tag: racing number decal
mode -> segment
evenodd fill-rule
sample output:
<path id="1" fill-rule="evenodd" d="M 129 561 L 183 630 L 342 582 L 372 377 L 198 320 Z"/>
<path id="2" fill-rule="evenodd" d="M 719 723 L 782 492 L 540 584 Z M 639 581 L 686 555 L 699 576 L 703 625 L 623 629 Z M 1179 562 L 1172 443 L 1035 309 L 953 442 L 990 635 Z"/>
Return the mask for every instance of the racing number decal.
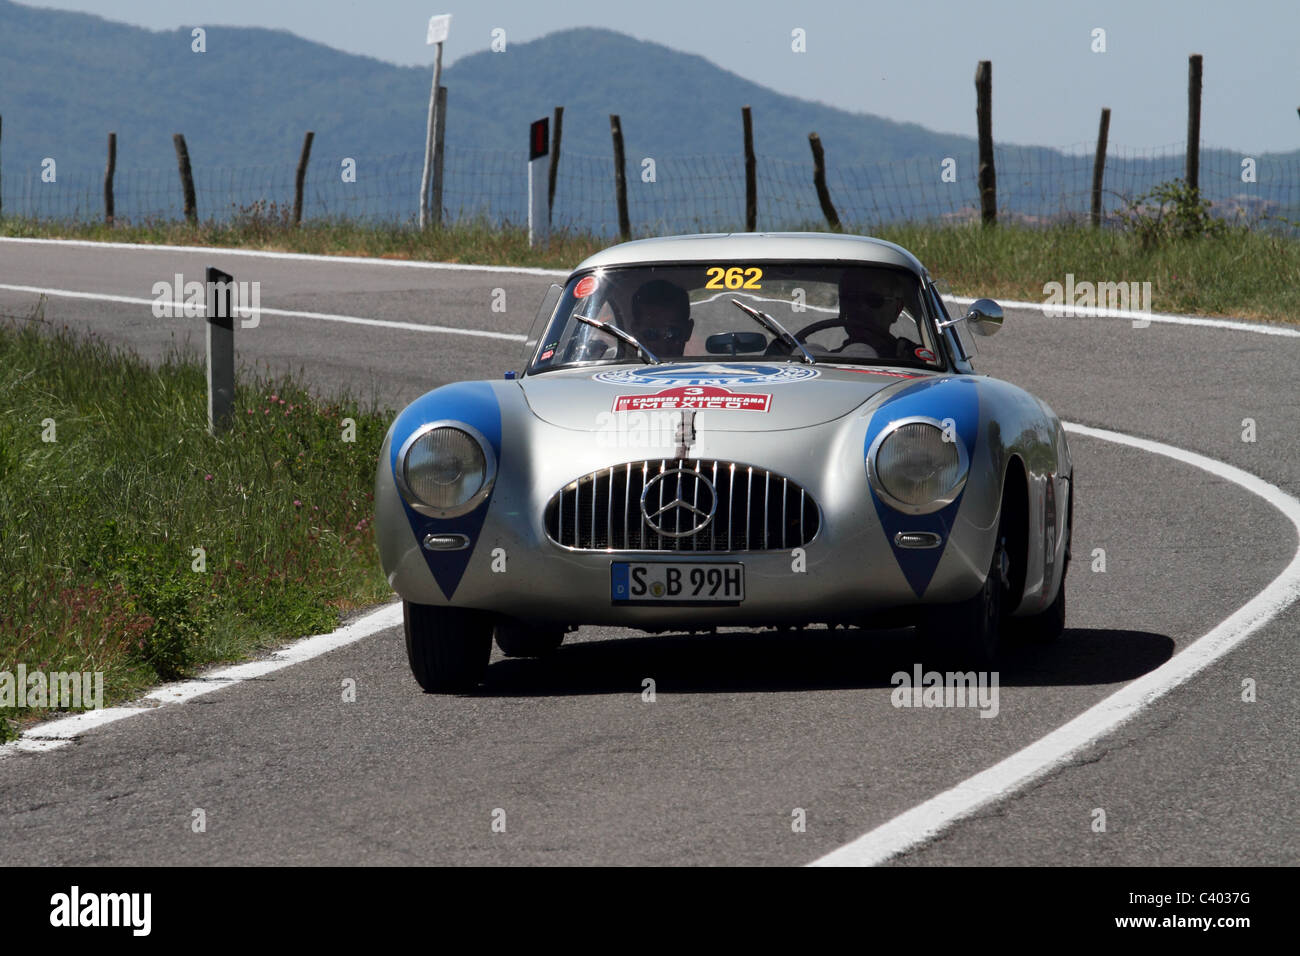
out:
<path id="1" fill-rule="evenodd" d="M 705 289 L 762 289 L 759 281 L 762 277 L 762 269 L 755 267 L 746 268 L 738 267 L 712 267 L 705 270 L 710 279 L 705 285 Z"/>

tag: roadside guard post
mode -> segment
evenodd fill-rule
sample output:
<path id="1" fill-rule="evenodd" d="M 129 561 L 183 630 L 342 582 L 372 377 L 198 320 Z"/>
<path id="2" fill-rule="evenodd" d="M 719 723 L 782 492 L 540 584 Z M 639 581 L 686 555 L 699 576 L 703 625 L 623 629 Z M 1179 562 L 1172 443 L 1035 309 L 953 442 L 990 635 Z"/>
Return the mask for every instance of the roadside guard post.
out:
<path id="1" fill-rule="evenodd" d="M 543 118 L 531 123 L 530 130 L 528 177 L 529 211 L 529 246 L 545 245 L 549 238 L 548 182 L 549 174 L 549 118 Z"/>
<path id="2" fill-rule="evenodd" d="M 208 431 L 214 436 L 228 427 L 233 414 L 234 373 L 233 321 L 231 311 L 231 291 L 234 281 L 232 276 L 212 267 L 206 269 L 206 322 L 208 409 Z"/>

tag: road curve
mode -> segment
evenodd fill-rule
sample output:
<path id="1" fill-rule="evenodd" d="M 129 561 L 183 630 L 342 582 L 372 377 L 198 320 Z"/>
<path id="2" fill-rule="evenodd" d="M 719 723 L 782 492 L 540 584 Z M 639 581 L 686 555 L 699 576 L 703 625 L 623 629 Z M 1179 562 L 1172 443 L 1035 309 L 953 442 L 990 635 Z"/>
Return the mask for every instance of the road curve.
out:
<path id="1" fill-rule="evenodd" d="M 1169 660 L 1267 586 L 1295 556 L 1296 532 L 1274 507 L 1243 488 L 1185 463 L 1083 435 L 1071 437 L 1079 491 L 1068 635 L 1049 651 L 1016 650 L 1002 669 L 999 712 L 894 709 L 889 676 L 918 662 L 905 634 L 726 632 L 712 637 L 656 636 L 587 627 L 548 662 L 494 659 L 484 689 L 471 697 L 422 696 L 408 674 L 399 629 L 392 628 L 265 676 L 93 730 L 51 753 L 21 753 L 0 762 L 0 844 L 26 863 L 530 863 L 803 864 L 820 858 L 1008 757 Z M 1300 721 L 1295 654 L 1300 612 L 1292 605 L 1226 655 L 1031 787 L 994 803 L 892 861 L 905 864 L 1223 864 L 1300 862 L 1300 788 L 1293 770 Z M 517 365 L 518 341 L 552 276 L 513 270 L 423 268 L 389 263 L 0 240 L 0 315 L 25 316 L 45 288 L 45 318 L 157 355 L 174 343 L 202 344 L 201 321 L 153 317 L 154 283 L 201 277 L 209 264 L 261 285 L 262 323 L 236 334 L 240 358 L 250 365 L 300 368 L 321 391 L 348 388 L 397 406 L 448 380 L 496 376 Z M 977 368 L 1029 388 L 1065 419 L 1144 437 L 1226 462 L 1300 495 L 1300 396 L 1293 381 L 1300 340 L 1233 329 L 1095 318 L 1049 319 L 1036 310 L 1010 309 L 1003 334 L 983 342 Z M 313 314 L 390 321 L 387 327 L 309 317 Z M 357 680 L 357 702 L 340 701 L 342 679 Z M 191 832 L 191 812 L 204 808 L 208 832 Z M 1106 572 L 1090 571 L 1093 549 L 1106 550 Z M 643 678 L 656 679 L 656 701 L 641 700 Z M 1255 419 L 1256 442 L 1242 442 L 1243 418 Z M 1256 682 L 1258 700 L 1242 702 L 1244 679 Z M 790 826 L 796 807 L 807 814 L 803 833 Z M 1096 808 L 1106 810 L 1106 832 L 1093 830 Z M 491 829 L 495 810 L 505 811 L 506 832 Z"/>

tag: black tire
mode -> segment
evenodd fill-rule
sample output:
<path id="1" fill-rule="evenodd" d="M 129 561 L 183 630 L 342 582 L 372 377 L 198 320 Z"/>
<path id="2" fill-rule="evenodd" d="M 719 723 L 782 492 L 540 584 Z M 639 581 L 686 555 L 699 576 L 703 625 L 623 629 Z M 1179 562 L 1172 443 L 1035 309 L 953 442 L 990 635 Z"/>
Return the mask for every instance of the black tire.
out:
<path id="1" fill-rule="evenodd" d="M 1049 643 L 1060 638 L 1065 629 L 1066 602 L 1065 593 L 1065 577 L 1063 573 L 1057 597 L 1047 609 L 1035 615 L 1019 618 L 1012 618 L 1008 622 L 1010 632 L 1017 638 L 1032 643 Z"/>
<path id="2" fill-rule="evenodd" d="M 551 654 L 560 647 L 565 636 L 565 628 L 561 626 L 530 626 L 520 620 L 498 620 L 494 630 L 494 638 L 502 653 L 509 657 L 541 657 Z"/>
<path id="3" fill-rule="evenodd" d="M 486 612 L 458 608 L 432 606 L 403 602 L 406 648 L 412 673 L 423 690 L 430 693 L 453 693 L 471 690 L 483 679 L 491 652 L 492 617 Z"/>
<path id="4" fill-rule="evenodd" d="M 1004 621 L 1005 589 L 1003 564 L 1005 552 L 1005 539 L 1000 530 L 984 586 L 971 598 L 955 604 L 934 606 L 928 609 L 923 627 L 925 635 L 955 662 L 981 668 L 995 663 L 998 658 Z"/>

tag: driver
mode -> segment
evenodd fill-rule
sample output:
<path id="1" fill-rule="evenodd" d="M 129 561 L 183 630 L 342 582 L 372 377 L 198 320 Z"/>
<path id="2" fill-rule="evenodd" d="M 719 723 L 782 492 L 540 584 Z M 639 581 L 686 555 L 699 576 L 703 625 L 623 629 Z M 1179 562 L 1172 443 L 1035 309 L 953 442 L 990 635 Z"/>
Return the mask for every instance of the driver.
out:
<path id="1" fill-rule="evenodd" d="M 683 356 L 686 343 L 694 330 L 694 322 L 690 318 L 689 296 L 684 289 L 665 279 L 653 279 L 641 285 L 633 295 L 631 303 L 632 318 L 628 331 L 652 352 L 661 357 L 678 358 Z"/>
<path id="2" fill-rule="evenodd" d="M 847 337 L 839 347 L 828 350 L 834 354 L 873 358 L 912 358 L 919 344 L 909 339 L 895 336 L 889 331 L 906 304 L 907 284 L 903 277 L 892 271 L 852 268 L 845 271 L 839 283 L 840 317 Z"/>

